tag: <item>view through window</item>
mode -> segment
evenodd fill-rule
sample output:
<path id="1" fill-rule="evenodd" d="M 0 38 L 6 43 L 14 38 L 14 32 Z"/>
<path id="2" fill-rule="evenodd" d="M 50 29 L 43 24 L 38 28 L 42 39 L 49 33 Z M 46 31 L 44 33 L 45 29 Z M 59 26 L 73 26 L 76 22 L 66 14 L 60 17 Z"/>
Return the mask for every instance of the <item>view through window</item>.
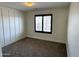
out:
<path id="1" fill-rule="evenodd" d="M 41 15 L 35 15 L 35 32 L 48 33 L 52 33 L 52 14 L 45 14 Z"/>

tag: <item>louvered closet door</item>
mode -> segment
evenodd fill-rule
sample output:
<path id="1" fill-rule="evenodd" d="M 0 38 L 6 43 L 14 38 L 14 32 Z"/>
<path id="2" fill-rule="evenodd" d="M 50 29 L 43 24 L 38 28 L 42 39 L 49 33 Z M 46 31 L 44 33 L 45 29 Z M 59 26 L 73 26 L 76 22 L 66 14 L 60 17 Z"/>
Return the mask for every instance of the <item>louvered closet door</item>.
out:
<path id="1" fill-rule="evenodd" d="M 9 9 L 9 15 L 10 25 L 10 29 L 11 39 L 11 43 L 15 42 L 16 41 L 15 38 L 15 22 L 14 13 L 14 9 Z"/>
<path id="2" fill-rule="evenodd" d="M 6 45 L 10 44 L 11 40 L 10 39 L 11 35 L 10 37 L 10 24 L 8 12 L 8 8 L 2 8 L 2 12 L 3 20 L 3 27 L 4 33 L 4 37 L 5 43 L 4 41 L 5 45 Z"/>
<path id="3" fill-rule="evenodd" d="M 15 29 L 16 37 L 16 41 L 20 39 L 20 23 L 18 13 L 19 13 L 16 9 L 15 12 Z"/>
<path id="4" fill-rule="evenodd" d="M 4 45 L 4 40 L 3 29 L 3 22 L 2 18 L 1 7 L 0 10 L 0 41 L 2 48 Z"/>

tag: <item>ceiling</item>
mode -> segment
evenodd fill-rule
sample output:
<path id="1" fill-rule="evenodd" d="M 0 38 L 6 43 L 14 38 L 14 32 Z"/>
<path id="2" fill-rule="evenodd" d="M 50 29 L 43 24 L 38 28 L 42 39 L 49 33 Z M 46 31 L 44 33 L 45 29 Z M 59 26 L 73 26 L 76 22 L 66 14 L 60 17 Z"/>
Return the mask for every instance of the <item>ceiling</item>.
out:
<path id="1" fill-rule="evenodd" d="M 0 6 L 8 7 L 18 9 L 18 10 L 27 11 L 37 9 L 42 9 L 55 7 L 65 7 L 69 5 L 69 2 L 33 2 L 33 6 L 32 7 L 28 7 L 23 5 L 24 2 L 0 2 Z"/>

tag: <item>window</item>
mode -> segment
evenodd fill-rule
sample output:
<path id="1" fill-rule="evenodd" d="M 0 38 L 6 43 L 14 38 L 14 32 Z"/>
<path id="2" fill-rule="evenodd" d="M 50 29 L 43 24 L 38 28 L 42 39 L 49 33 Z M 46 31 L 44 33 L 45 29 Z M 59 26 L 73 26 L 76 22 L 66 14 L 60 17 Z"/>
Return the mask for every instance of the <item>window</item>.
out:
<path id="1" fill-rule="evenodd" d="M 35 28 L 35 32 L 48 33 L 52 33 L 52 14 L 45 14 L 43 15 L 35 15 L 35 24 L 34 22 Z"/>

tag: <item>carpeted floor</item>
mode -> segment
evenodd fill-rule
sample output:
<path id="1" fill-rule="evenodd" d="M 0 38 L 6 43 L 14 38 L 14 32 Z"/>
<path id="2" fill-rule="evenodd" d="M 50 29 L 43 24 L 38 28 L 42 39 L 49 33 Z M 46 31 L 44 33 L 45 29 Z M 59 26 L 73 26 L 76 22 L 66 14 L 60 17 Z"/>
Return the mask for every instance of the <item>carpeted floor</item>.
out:
<path id="1" fill-rule="evenodd" d="M 10 45 L 6 46 L 2 48 L 3 52 L 3 56 L 6 57 L 66 57 L 67 56 L 66 49 L 66 45 L 64 44 L 53 42 L 41 40 L 31 38 L 27 38 L 22 40 L 21 40 L 14 43 Z"/>

